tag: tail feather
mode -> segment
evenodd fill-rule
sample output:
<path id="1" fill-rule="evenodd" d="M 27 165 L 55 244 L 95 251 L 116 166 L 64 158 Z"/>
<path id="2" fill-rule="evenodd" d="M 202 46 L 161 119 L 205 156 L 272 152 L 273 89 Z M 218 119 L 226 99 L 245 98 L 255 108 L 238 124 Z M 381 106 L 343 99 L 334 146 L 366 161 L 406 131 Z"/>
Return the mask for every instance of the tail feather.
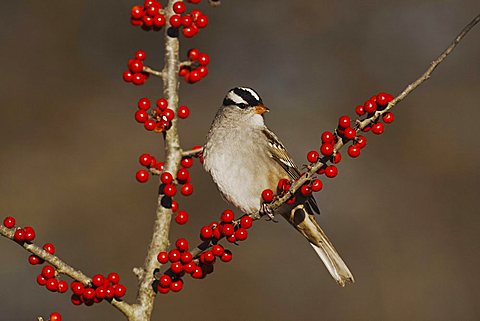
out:
<path id="1" fill-rule="evenodd" d="M 307 213 L 304 204 L 300 204 L 291 210 L 290 215 L 287 219 L 310 243 L 310 244 L 321 259 L 329 272 L 339 285 L 343 287 L 348 283 L 353 283 L 354 279 L 352 274 L 340 256 L 335 249 L 333 245 L 316 221 L 314 216 Z"/>

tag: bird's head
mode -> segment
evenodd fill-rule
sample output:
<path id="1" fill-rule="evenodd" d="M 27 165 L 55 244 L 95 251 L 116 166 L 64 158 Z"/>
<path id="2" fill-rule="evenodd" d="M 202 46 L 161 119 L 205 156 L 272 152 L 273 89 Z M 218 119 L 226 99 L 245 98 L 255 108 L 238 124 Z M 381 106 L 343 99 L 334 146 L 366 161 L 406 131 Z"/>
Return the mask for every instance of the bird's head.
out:
<path id="1" fill-rule="evenodd" d="M 263 103 L 261 98 L 257 92 L 251 88 L 247 87 L 235 87 L 229 91 L 223 101 L 223 107 L 236 110 L 244 114 L 259 115 L 261 116 L 269 110 Z"/>

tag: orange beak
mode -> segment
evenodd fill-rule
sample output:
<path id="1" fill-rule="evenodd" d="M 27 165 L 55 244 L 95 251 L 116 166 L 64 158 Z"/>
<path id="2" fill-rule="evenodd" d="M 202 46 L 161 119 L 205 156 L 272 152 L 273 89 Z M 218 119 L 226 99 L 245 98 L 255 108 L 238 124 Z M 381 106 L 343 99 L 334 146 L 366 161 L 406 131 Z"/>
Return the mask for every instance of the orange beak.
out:
<path id="1" fill-rule="evenodd" d="M 267 107 L 262 104 L 263 105 L 258 105 L 254 108 L 254 112 L 257 114 L 263 115 L 265 113 L 269 111 L 269 109 Z"/>

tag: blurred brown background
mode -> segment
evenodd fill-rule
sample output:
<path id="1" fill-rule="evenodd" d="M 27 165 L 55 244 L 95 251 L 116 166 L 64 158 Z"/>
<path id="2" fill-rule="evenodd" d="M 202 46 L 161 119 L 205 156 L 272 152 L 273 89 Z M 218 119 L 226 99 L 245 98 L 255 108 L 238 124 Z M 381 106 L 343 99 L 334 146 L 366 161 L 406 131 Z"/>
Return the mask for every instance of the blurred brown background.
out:
<path id="1" fill-rule="evenodd" d="M 235 249 L 232 264 L 217 264 L 215 273 L 202 282 L 187 279 L 184 292 L 159 297 L 153 320 L 479 320 L 480 213 L 478 209 L 480 145 L 477 135 L 480 112 L 480 30 L 478 26 L 428 81 L 395 109 L 396 120 L 380 138 L 369 135 L 369 145 L 357 161 L 344 157 L 338 178 L 328 182 L 317 198 L 322 210 L 321 222 L 354 273 L 357 283 L 344 289 L 337 286 L 307 243 L 283 221 L 277 224 L 262 221 L 256 225 L 249 240 Z M 138 155 L 146 151 L 162 158 L 160 136 L 147 133 L 132 119 L 138 97 L 160 98 L 161 82 L 153 78 L 140 89 L 122 82 L 121 76 L 127 61 L 137 49 L 147 50 L 149 64 L 162 67 L 162 35 L 129 26 L 129 10 L 137 1 L 21 1 L 2 1 L 0 13 L 1 71 L 0 162 L 0 216 L 13 215 L 21 225 L 35 226 L 39 242 L 54 242 L 61 257 L 87 274 L 119 272 L 130 291 L 127 299 L 133 299 L 136 282 L 131 269 L 142 264 L 152 227 L 156 190 L 154 181 L 141 186 L 134 181 Z M 256 88 L 272 111 L 267 116 L 268 125 L 277 132 L 300 165 L 308 150 L 318 147 L 322 130 L 332 129 L 341 113 L 353 114 L 353 107 L 381 90 L 397 93 L 424 71 L 432 59 L 444 49 L 463 26 L 480 10 L 479 1 L 226 1 L 217 10 L 200 5 L 210 17 L 210 25 L 192 40 L 182 40 L 182 52 L 195 45 L 211 55 L 210 76 L 193 86 L 181 84 L 181 103 L 191 106 L 192 117 L 180 123 L 184 147 L 201 143 L 227 90 L 239 84 Z M 58 309 L 66 320 L 123 320 L 121 314 L 105 303 L 91 307 L 72 307 L 67 295 L 52 294 L 34 283 L 40 269 L 27 264 L 27 254 L 11 242 L 0 238 L 0 320 L 33 320 Z M 209 178 L 196 163 L 193 175 L 196 190 L 191 199 L 180 204 L 192 214 L 186 227 L 173 226 L 172 240 L 181 235 L 195 240 L 200 226 L 216 218 L 226 206 Z"/>

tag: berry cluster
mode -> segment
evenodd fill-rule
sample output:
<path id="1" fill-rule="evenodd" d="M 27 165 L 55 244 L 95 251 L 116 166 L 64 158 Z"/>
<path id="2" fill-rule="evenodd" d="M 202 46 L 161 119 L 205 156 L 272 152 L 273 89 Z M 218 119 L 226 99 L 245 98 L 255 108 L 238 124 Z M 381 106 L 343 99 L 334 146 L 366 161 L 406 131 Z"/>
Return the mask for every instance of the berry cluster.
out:
<path id="1" fill-rule="evenodd" d="M 157 257 L 158 262 L 162 264 L 170 263 L 170 267 L 156 282 L 156 287 L 159 293 L 178 292 L 183 288 L 183 275 L 190 274 L 193 278 L 200 279 L 213 272 L 213 265 L 218 259 L 224 262 L 230 262 L 232 258 L 232 253 L 217 242 L 224 237 L 229 241 L 233 243 L 245 240 L 248 236 L 247 230 L 251 227 L 253 222 L 252 218 L 246 215 L 239 220 L 234 221 L 234 213 L 230 210 L 225 210 L 222 214 L 219 222 L 213 222 L 208 225 L 201 228 L 200 233 L 200 238 L 204 241 L 208 241 L 213 243 L 211 250 L 207 250 L 199 255 L 195 256 L 189 250 L 188 240 L 182 238 L 178 239 L 175 244 L 176 248 L 166 252 L 160 252 Z"/>
<path id="2" fill-rule="evenodd" d="M 163 11 L 162 6 L 158 1 L 154 0 L 146 0 L 143 5 L 136 5 L 131 8 L 131 24 L 135 26 L 139 26 L 143 29 L 147 31 L 152 30 L 158 31 L 166 24 L 166 19 Z"/>
<path id="3" fill-rule="evenodd" d="M 350 157 L 355 158 L 359 156 L 361 149 L 365 147 L 367 142 L 366 138 L 362 135 L 358 135 L 360 119 L 353 122 L 349 116 L 344 115 L 339 118 L 338 125 L 335 131 L 326 131 L 322 133 L 321 138 L 322 143 L 320 147 L 319 151 L 314 150 L 307 152 L 307 160 L 312 164 L 316 163 L 320 161 L 324 164 L 316 173 L 320 175 L 324 175 L 329 178 L 334 178 L 338 173 L 338 169 L 334 164 L 338 164 L 342 158 L 341 153 L 335 150 L 335 146 L 340 140 L 344 144 L 352 142 L 348 147 L 347 152 Z M 377 111 L 381 112 L 385 110 L 389 102 L 393 100 L 393 96 L 387 93 L 383 93 L 373 96 L 362 105 L 356 106 L 355 111 L 358 116 L 366 116 L 365 119 L 374 117 Z M 323 185 L 321 180 L 315 179 L 300 187 L 301 194 L 306 197 L 310 196 L 313 192 L 317 192 L 321 190 Z M 371 131 L 378 135 L 384 133 L 384 126 L 379 119 L 374 118 L 373 123 L 361 129 L 365 132 Z M 281 179 L 278 184 L 277 191 L 277 195 L 284 193 L 290 189 L 291 182 L 286 179 Z M 275 199 L 275 193 L 270 189 L 265 189 L 261 195 L 264 202 L 269 203 Z M 381 119 L 386 124 L 393 122 L 394 116 L 392 112 L 382 112 Z M 295 197 L 291 197 L 286 203 L 294 203 Z M 329 161 L 333 164 L 327 164 Z"/>
<path id="4" fill-rule="evenodd" d="M 201 12 L 201 11 L 197 9 L 193 10 L 189 13 L 185 14 L 186 10 L 186 6 L 184 2 L 178 1 L 173 4 L 173 9 L 175 14 L 170 17 L 169 22 L 172 28 L 175 28 L 177 34 L 179 29 L 181 28 L 182 33 L 185 37 L 190 38 L 196 35 L 200 30 L 208 25 L 208 17 Z"/>
<path id="5" fill-rule="evenodd" d="M 119 275 L 113 271 L 106 277 L 100 274 L 94 275 L 91 281 L 91 284 L 86 286 L 82 282 L 75 281 L 71 283 L 71 289 L 73 293 L 71 297 L 71 302 L 75 305 L 80 305 L 83 303 L 88 306 L 100 302 L 104 299 L 109 301 L 115 298 L 117 300 L 121 300 L 126 293 L 126 289 L 125 286 L 119 283 L 120 279 Z"/>
<path id="6" fill-rule="evenodd" d="M 91 285 L 85 286 L 81 283 L 77 281 L 73 281 L 70 286 L 73 293 L 71 300 L 73 304 L 78 305 L 82 303 L 89 305 L 100 302 L 104 299 L 110 300 L 114 298 L 119 300 L 126 294 L 126 287 L 119 283 L 120 278 L 117 273 L 113 272 L 106 277 L 98 274 L 92 278 Z M 51 292 L 66 293 L 69 287 L 68 282 L 58 278 L 58 273 L 54 266 L 50 265 L 44 265 L 41 270 L 41 273 L 37 276 L 36 280 L 39 285 L 44 286 Z M 35 238 L 35 232 L 32 227 L 16 228 L 14 235 L 14 240 L 19 243 L 30 242 Z M 4 219 L 3 224 L 6 228 L 13 229 L 16 223 L 15 218 L 9 216 Z M 33 254 L 29 256 L 28 261 L 31 265 L 39 265 L 44 263 L 44 260 Z M 50 243 L 43 244 L 43 249 L 51 255 L 55 255 L 55 246 Z M 50 320 L 61 320 L 61 315 L 57 313 L 53 314 L 55 318 L 50 317 Z"/>
<path id="7" fill-rule="evenodd" d="M 154 131 L 158 133 L 164 132 L 168 130 L 171 126 L 171 121 L 174 119 L 175 115 L 174 111 L 168 107 L 168 103 L 166 99 L 161 98 L 156 101 L 156 107 L 152 109 L 150 113 L 148 111 L 151 106 L 151 101 L 147 98 L 142 98 L 137 102 L 138 109 L 135 113 L 135 120 L 139 123 L 143 123 L 144 127 L 147 131 Z"/>
<path id="8" fill-rule="evenodd" d="M 143 50 L 138 50 L 135 54 L 135 59 L 129 59 L 127 64 L 128 70 L 123 73 L 123 80 L 138 86 L 139 85 L 143 85 L 148 78 L 150 74 L 143 72 L 144 66 L 144 62 L 146 55 Z"/>
<path id="9" fill-rule="evenodd" d="M 192 84 L 197 82 L 208 75 L 208 70 L 207 66 L 210 62 L 210 58 L 208 54 L 202 53 L 196 48 L 193 48 L 188 51 L 188 55 L 189 61 L 184 63 L 180 66 L 179 75 L 183 77 L 186 82 Z"/>

